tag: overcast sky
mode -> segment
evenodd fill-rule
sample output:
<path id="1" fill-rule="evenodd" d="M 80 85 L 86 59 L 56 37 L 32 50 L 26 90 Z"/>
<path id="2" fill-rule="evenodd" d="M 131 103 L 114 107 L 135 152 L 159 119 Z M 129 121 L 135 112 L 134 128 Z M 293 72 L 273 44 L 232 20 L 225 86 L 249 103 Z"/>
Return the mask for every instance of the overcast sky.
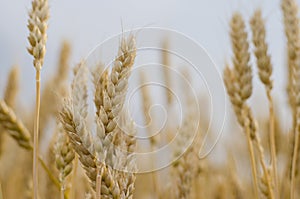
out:
<path id="1" fill-rule="evenodd" d="M 125 30 L 140 27 L 152 27 L 150 26 L 169 28 L 183 33 L 192 38 L 204 46 L 220 67 L 230 54 L 228 52 L 230 48 L 228 36 L 228 22 L 232 13 L 237 10 L 243 13 L 248 18 L 256 7 L 262 7 L 264 15 L 268 23 L 268 31 L 272 54 L 278 55 L 282 52 L 276 47 L 283 47 L 280 5 L 279 0 L 252 1 L 248 0 L 191 0 L 187 1 L 175 0 L 159 0 L 145 1 L 135 0 L 119 1 L 87 0 L 83 1 L 75 0 L 49 0 L 51 16 L 49 23 L 47 50 L 47 54 L 45 60 L 44 74 L 54 67 L 50 67 L 55 64 L 58 52 L 60 41 L 66 38 L 73 44 L 73 51 L 72 62 L 74 63 L 84 56 L 98 43 L 112 35 L 118 33 L 122 30 L 122 23 Z M 1 0 L 0 7 L 0 63 L 1 67 L 0 74 L 0 83 L 3 84 L 5 75 L 8 69 L 12 64 L 16 63 L 20 64 L 24 73 L 24 77 L 30 77 L 34 72 L 33 68 L 30 68 L 32 59 L 28 54 L 25 49 L 28 45 L 27 38 L 28 32 L 26 26 L 28 17 L 27 12 L 30 8 L 30 0 L 25 0 L 21 1 L 17 0 Z"/>

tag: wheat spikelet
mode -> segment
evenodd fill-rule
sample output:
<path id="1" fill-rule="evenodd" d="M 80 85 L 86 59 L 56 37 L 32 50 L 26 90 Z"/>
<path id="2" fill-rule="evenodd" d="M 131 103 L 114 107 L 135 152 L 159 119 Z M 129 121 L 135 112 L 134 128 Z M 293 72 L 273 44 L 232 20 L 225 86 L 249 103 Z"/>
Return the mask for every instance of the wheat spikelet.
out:
<path id="1" fill-rule="evenodd" d="M 68 137 L 67 136 L 63 130 L 61 125 L 59 124 L 57 128 L 58 128 L 58 136 L 57 141 L 55 145 L 55 157 L 56 167 L 59 172 L 59 178 L 61 185 L 62 194 L 64 194 L 65 186 L 65 180 L 72 171 L 73 167 L 73 160 L 75 156 L 74 152 Z"/>
<path id="2" fill-rule="evenodd" d="M 94 77 L 95 92 L 94 95 L 94 101 L 96 108 L 96 115 L 100 115 L 100 111 L 101 107 L 103 104 L 103 98 L 104 100 L 103 92 L 107 86 L 108 78 L 108 70 L 105 70 L 99 79 L 99 74 L 101 74 L 102 73 L 97 73 L 97 77 Z"/>
<path id="3" fill-rule="evenodd" d="M 28 51 L 34 58 L 33 64 L 36 69 L 36 70 L 40 70 L 43 66 L 44 58 L 46 50 L 47 33 L 46 32 L 48 27 L 47 23 L 49 16 L 49 11 L 48 0 L 33 0 L 32 3 L 32 8 L 29 13 L 28 26 L 29 32 L 28 40 L 30 44 L 30 47 L 28 47 Z"/>
<path id="4" fill-rule="evenodd" d="M 74 78 L 71 86 L 72 90 L 72 97 L 74 106 L 74 110 L 77 110 L 79 115 L 84 119 L 86 119 L 88 112 L 88 106 L 87 99 L 88 95 L 87 82 L 87 69 L 84 61 L 82 61 L 74 68 L 73 73 L 74 71 Z"/>
<path id="5" fill-rule="evenodd" d="M 105 64 L 100 63 L 96 65 L 92 72 L 94 89 L 94 102 L 96 109 L 96 115 L 99 115 L 100 107 L 103 102 L 102 101 L 103 98 L 102 91 L 104 88 L 106 84 L 108 77 L 108 70 L 105 70 L 103 72 L 104 65 Z M 103 73 L 101 76 L 102 71 Z"/>
<path id="6" fill-rule="evenodd" d="M 224 70 L 224 75 L 223 73 L 225 88 L 226 86 L 227 93 L 229 97 L 234 110 L 237 117 L 238 121 L 241 126 L 244 126 L 244 123 L 242 115 L 242 111 L 244 102 L 240 96 L 238 92 L 238 87 L 236 78 L 233 70 L 227 65 Z"/>
<path id="7" fill-rule="evenodd" d="M 232 18 L 230 24 L 231 28 L 231 32 L 230 33 L 233 52 L 234 56 L 233 57 L 233 63 L 235 72 L 238 78 L 237 79 L 239 87 L 240 87 L 238 91 L 239 92 L 242 99 L 242 100 L 246 100 L 247 99 L 251 96 L 252 92 L 252 70 L 250 66 L 249 65 L 250 54 L 249 53 L 249 44 L 247 40 L 247 33 L 245 29 L 245 23 L 240 13 L 235 13 Z"/>
<path id="8" fill-rule="evenodd" d="M 265 40 L 266 40 L 266 33 L 265 26 L 264 22 L 262 18 L 261 10 L 257 10 L 253 15 L 250 23 L 251 25 L 253 36 L 253 41 L 255 48 L 255 54 L 257 61 L 257 65 L 260 79 L 268 89 L 272 89 L 272 79 L 271 81 L 272 70 L 271 59 L 268 53 L 268 46 Z"/>

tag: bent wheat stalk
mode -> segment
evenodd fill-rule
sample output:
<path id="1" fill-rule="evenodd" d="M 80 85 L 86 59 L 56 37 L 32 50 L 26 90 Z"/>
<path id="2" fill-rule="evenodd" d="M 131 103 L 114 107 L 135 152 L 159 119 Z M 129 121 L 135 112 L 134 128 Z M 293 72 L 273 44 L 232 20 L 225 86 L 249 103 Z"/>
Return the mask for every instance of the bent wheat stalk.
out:
<path id="1" fill-rule="evenodd" d="M 264 21 L 262 15 L 261 10 L 257 10 L 254 14 L 250 22 L 253 35 L 253 43 L 255 47 L 255 53 L 257 64 L 259 76 L 261 81 L 264 85 L 269 103 L 269 116 L 270 120 L 269 125 L 269 131 L 270 150 L 271 156 L 272 174 L 275 184 L 277 195 L 279 195 L 278 191 L 279 189 L 277 171 L 277 162 L 276 149 L 274 125 L 275 125 L 274 114 L 273 101 L 271 93 L 273 85 L 271 78 L 272 72 L 272 67 L 270 55 L 268 53 L 268 46 L 266 42 L 266 33 Z"/>
<path id="2" fill-rule="evenodd" d="M 40 102 L 40 72 L 43 65 L 46 48 L 47 35 L 46 32 L 48 27 L 47 22 L 49 17 L 49 13 L 48 0 L 32 0 L 32 8 L 29 14 L 28 25 L 29 33 L 28 40 L 30 44 L 28 51 L 34 58 L 33 64 L 36 70 L 36 100 L 34 130 L 34 139 L 33 162 L 33 198 L 36 199 L 38 198 L 38 158 L 39 154 L 38 149 L 39 122 Z"/>

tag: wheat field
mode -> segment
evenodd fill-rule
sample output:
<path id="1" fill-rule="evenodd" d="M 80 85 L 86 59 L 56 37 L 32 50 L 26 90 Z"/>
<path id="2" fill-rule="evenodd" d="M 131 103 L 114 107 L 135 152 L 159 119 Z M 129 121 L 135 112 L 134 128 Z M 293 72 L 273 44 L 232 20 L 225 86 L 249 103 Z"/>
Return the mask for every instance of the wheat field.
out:
<path id="1" fill-rule="evenodd" d="M 136 72 L 137 61 L 142 53 L 138 45 L 138 33 L 131 31 L 119 35 L 117 48 L 110 63 L 99 62 L 91 65 L 88 59 L 83 55 L 75 65 L 70 64 L 73 43 L 62 41 L 59 56 L 52 63 L 57 63 L 55 75 L 42 75 L 47 48 L 48 28 L 51 17 L 48 0 L 32 0 L 31 7 L 28 12 L 28 32 L 28 56 L 32 57 L 32 66 L 27 68 L 35 71 L 36 76 L 31 78 L 35 85 L 35 98 L 33 107 L 24 102 L 20 92 L 21 77 L 20 66 L 16 65 L 11 67 L 0 101 L 0 199 L 28 198 L 41 199 L 47 198 L 72 199 L 92 198 L 99 199 L 151 199 L 202 199 L 211 198 L 218 199 L 241 198 L 300 199 L 300 105 L 300 50 L 299 7 L 295 0 L 281 0 L 281 11 L 284 29 L 285 55 L 286 63 L 283 67 L 286 71 L 285 93 L 279 93 L 286 98 L 291 124 L 287 132 L 283 127 L 283 123 L 280 119 L 281 109 L 286 105 L 278 104 L 274 94 L 276 79 L 273 74 L 273 57 L 269 50 L 267 22 L 263 16 L 264 10 L 257 8 L 247 20 L 238 10 L 231 14 L 227 36 L 231 42 L 232 55 L 224 65 L 222 81 L 227 96 L 229 113 L 225 121 L 230 128 L 225 130 L 226 138 L 220 137 L 220 143 L 216 142 L 216 147 L 222 143 L 222 151 L 226 154 L 222 161 L 217 158 L 210 158 L 209 152 L 205 158 L 200 158 L 199 151 L 205 142 L 212 144 L 216 141 L 205 133 L 210 126 L 209 115 L 198 111 L 206 108 L 206 96 L 196 97 L 189 93 L 186 85 L 181 85 L 180 92 L 184 94 L 182 118 L 182 123 L 178 127 L 173 120 L 161 130 L 156 126 L 161 119 L 150 111 L 155 101 L 162 100 L 165 105 L 165 111 L 170 114 L 174 113 L 174 105 L 178 99 L 170 92 L 156 93 L 143 84 L 151 78 L 151 74 L 143 70 Z M 172 90 L 177 82 L 169 69 L 172 67 L 172 57 L 166 53 L 172 41 L 166 39 L 161 41 L 160 62 L 164 67 L 159 68 L 157 74 L 162 77 L 166 90 Z M 139 123 L 129 112 L 130 107 L 128 101 L 131 95 L 129 90 L 136 75 L 138 78 L 140 106 L 135 109 L 144 125 L 143 132 L 148 139 L 141 139 Z M 266 107 L 267 115 L 262 117 L 254 109 L 251 99 L 256 91 L 255 82 L 263 87 L 262 97 L 266 99 L 261 106 Z M 187 68 L 181 67 L 181 76 L 189 80 L 194 75 Z M 173 143 L 165 154 L 157 152 L 169 143 Z M 163 161 L 168 161 L 167 166 L 161 167 Z M 140 159 L 141 154 L 146 154 L 145 159 Z M 197 90 L 197 96 L 202 92 Z M 150 151 L 158 153 L 145 153 Z"/>

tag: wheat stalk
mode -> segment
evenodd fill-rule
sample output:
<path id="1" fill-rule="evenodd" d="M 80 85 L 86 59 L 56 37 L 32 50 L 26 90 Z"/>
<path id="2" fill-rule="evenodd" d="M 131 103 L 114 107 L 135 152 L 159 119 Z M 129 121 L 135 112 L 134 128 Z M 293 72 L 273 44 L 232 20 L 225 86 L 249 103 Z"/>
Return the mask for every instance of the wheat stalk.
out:
<path id="1" fill-rule="evenodd" d="M 141 92 L 143 108 L 144 122 L 149 138 L 150 144 L 151 149 L 149 150 L 154 151 L 157 143 L 158 143 L 159 139 L 158 136 L 160 135 L 151 135 L 151 133 L 153 130 L 152 126 L 153 126 L 150 115 L 151 99 L 150 92 L 146 85 L 144 85 L 142 84 L 146 82 L 146 76 L 144 72 L 142 70 L 139 74 L 140 80 L 140 84 L 144 86 L 141 87 Z M 160 195 L 159 187 L 158 184 L 157 180 L 157 176 L 156 172 L 151 172 L 152 179 L 153 183 L 153 190 L 154 194 Z M 152 162 L 151 160 L 152 168 L 156 167 L 155 166 L 156 159 L 154 156 Z"/>
<path id="2" fill-rule="evenodd" d="M 253 15 L 250 22 L 252 30 L 253 36 L 253 41 L 255 48 L 255 55 L 256 57 L 259 76 L 261 81 L 265 86 L 266 91 L 269 103 L 270 131 L 269 135 L 270 145 L 271 158 L 272 170 L 272 174 L 274 179 L 277 195 L 279 194 L 278 191 L 279 189 L 277 171 L 277 165 L 276 146 L 275 139 L 274 124 L 275 126 L 274 115 L 273 100 L 271 94 L 273 81 L 271 79 L 272 72 L 272 68 L 271 59 L 268 53 L 268 46 L 266 42 L 266 33 L 264 21 L 262 18 L 261 10 L 257 10 Z"/>
<path id="3" fill-rule="evenodd" d="M 173 164 L 174 170 L 175 168 L 176 177 L 175 181 L 177 190 L 175 191 L 176 198 L 181 199 L 186 199 L 190 198 L 191 191 L 192 187 L 192 181 L 195 174 L 195 163 L 198 161 L 195 161 L 195 150 L 193 145 L 191 146 L 187 145 L 188 143 L 192 141 L 192 132 L 193 134 L 196 130 L 195 123 L 195 118 L 193 118 L 191 114 L 186 116 L 186 118 L 181 128 L 179 133 L 181 134 L 180 138 L 177 138 L 177 142 L 176 146 L 175 155 L 176 159 L 184 150 L 184 154 Z M 184 148 L 188 146 L 187 150 Z"/>
<path id="4" fill-rule="evenodd" d="M 274 195 L 272 187 L 272 180 L 269 175 L 264 161 L 264 155 L 262 146 L 260 142 L 260 138 L 257 133 L 257 129 L 255 120 L 250 109 L 246 103 L 246 100 L 251 96 L 252 92 L 252 70 L 249 63 L 250 58 L 248 38 L 247 33 L 245 29 L 245 23 L 240 13 L 235 13 L 232 18 L 230 23 L 231 29 L 230 35 L 231 37 L 232 47 L 234 56 L 233 57 L 234 70 L 232 71 L 227 67 L 224 73 L 224 80 L 227 90 L 241 126 L 243 126 L 247 136 L 249 145 L 250 155 L 255 156 L 251 145 L 254 143 L 258 151 L 260 164 L 262 166 L 264 175 L 267 179 L 268 195 L 269 198 L 274 198 Z M 251 157 L 252 163 L 253 178 L 255 185 L 255 194 L 258 199 L 258 193 L 257 189 L 258 185 L 257 180 L 254 176 L 256 172 L 254 158 L 254 157 Z"/>
<path id="5" fill-rule="evenodd" d="M 287 88 L 288 92 L 289 100 L 293 113 L 293 137 L 294 135 L 293 144 L 291 164 L 290 183 L 291 183 L 290 190 L 290 197 L 293 199 L 295 190 L 295 178 L 297 161 L 297 157 L 299 145 L 299 128 L 300 124 L 299 115 L 300 109 L 299 105 L 300 83 L 300 70 L 299 66 L 300 56 L 300 45 L 299 30 L 298 7 L 294 0 L 282 0 L 282 4 L 283 16 L 285 28 L 285 32 L 287 39 L 288 61 L 288 86 Z"/>
<path id="6" fill-rule="evenodd" d="M 167 89 L 171 89 L 171 70 L 170 59 L 168 49 L 169 51 L 169 42 L 167 39 L 163 41 L 162 48 L 162 52 L 161 57 L 162 55 L 162 61 L 163 73 L 164 79 L 166 86 L 166 91 L 167 103 L 169 106 L 172 102 L 173 98 L 172 93 Z"/>
<path id="7" fill-rule="evenodd" d="M 1 182 L 0 180 L 0 199 L 3 199 L 2 187 Z"/>
<path id="8" fill-rule="evenodd" d="M 28 40 L 30 44 L 28 51 L 34 58 L 33 64 L 36 70 L 36 105 L 35 109 L 36 111 L 35 115 L 34 130 L 34 140 L 33 163 L 33 184 L 34 194 L 33 192 L 34 199 L 38 199 L 38 159 L 39 153 L 38 146 L 39 128 L 40 94 L 40 72 L 43 65 L 46 48 L 47 35 L 46 32 L 48 27 L 47 22 L 49 17 L 49 13 L 48 0 L 32 0 L 32 8 L 29 13 L 28 25 L 29 33 Z"/>

